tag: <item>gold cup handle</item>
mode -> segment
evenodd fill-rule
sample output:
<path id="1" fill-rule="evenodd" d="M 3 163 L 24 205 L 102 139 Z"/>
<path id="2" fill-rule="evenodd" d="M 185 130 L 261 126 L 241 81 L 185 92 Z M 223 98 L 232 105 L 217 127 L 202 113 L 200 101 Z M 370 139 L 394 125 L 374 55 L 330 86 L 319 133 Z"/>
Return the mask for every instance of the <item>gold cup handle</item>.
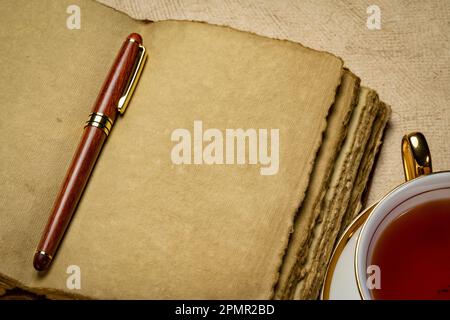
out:
<path id="1" fill-rule="evenodd" d="M 432 166 L 431 155 L 428 146 L 427 142 L 423 134 L 419 132 L 414 132 L 404 136 L 402 140 L 402 155 L 404 172 L 406 181 L 413 179 L 422 175 L 426 175 L 432 173 Z"/>

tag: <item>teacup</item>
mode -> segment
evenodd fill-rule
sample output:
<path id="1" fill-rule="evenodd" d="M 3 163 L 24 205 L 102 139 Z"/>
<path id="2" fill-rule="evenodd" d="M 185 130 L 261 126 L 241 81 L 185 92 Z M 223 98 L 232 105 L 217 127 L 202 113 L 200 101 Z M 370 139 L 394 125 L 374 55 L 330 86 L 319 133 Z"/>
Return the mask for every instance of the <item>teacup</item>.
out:
<path id="1" fill-rule="evenodd" d="M 406 182 L 389 193 L 378 202 L 364 223 L 358 237 L 355 254 L 355 271 L 359 293 L 362 299 L 450 299 L 450 171 L 432 173 L 431 157 L 425 137 L 417 132 L 405 136 L 402 141 L 402 155 Z"/>

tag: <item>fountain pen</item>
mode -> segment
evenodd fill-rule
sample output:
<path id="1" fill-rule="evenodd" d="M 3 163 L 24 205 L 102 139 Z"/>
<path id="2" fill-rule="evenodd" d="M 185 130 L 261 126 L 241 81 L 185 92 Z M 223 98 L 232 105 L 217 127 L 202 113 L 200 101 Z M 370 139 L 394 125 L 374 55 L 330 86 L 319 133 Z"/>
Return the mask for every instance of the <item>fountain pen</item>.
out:
<path id="1" fill-rule="evenodd" d="M 55 201 L 48 220 L 34 255 L 33 266 L 38 271 L 44 271 L 48 269 L 73 215 L 99 155 L 106 140 L 118 115 L 124 113 L 135 88 L 146 60 L 146 53 L 142 38 L 139 34 L 133 33 L 127 37 L 118 53 L 98 95 L 84 128 L 83 134 Z"/>

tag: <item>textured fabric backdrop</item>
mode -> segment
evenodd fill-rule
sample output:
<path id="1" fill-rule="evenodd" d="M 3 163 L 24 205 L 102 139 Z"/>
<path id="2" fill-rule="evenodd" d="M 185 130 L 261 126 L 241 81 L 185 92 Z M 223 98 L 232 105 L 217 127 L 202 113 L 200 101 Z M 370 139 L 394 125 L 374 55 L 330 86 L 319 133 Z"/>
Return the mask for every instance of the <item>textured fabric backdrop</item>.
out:
<path id="1" fill-rule="evenodd" d="M 403 175 L 400 153 L 400 140 L 404 133 L 419 130 L 426 135 L 432 154 L 435 171 L 450 169 L 450 30 L 450 0 L 419 1 L 389 0 L 365 1 L 361 0 L 353 1 L 310 0 L 304 1 L 258 1 L 224 0 L 206 1 L 194 0 L 180 1 L 98 0 L 103 3 L 125 12 L 134 18 L 156 21 L 168 19 L 204 21 L 215 24 L 224 25 L 270 37 L 295 41 L 310 47 L 331 52 L 343 58 L 347 66 L 362 79 L 362 84 L 377 89 L 382 100 L 392 105 L 392 116 L 371 185 L 368 203 L 372 202 L 403 181 Z M 375 3 L 381 10 L 381 30 L 369 30 L 366 25 L 368 15 L 367 8 Z"/>

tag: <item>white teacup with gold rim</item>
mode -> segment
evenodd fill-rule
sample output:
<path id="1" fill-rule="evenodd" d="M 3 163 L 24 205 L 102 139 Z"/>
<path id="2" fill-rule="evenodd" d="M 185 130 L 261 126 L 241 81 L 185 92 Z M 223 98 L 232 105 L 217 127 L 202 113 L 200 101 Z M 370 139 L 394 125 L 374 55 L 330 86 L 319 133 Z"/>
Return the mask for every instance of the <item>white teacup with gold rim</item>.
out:
<path id="1" fill-rule="evenodd" d="M 378 202 L 364 223 L 357 239 L 355 255 L 355 270 L 359 293 L 363 299 L 450 299 L 450 171 L 432 173 L 431 157 L 426 140 L 421 133 L 413 133 L 404 137 L 402 143 L 402 151 L 406 182 L 395 189 Z"/>
<path id="2" fill-rule="evenodd" d="M 322 298 L 403 299 L 450 299 L 450 171 L 432 173 L 431 156 L 424 136 L 417 132 L 405 136 L 402 141 L 402 153 L 406 182 L 394 189 L 378 202 L 359 215 L 342 236 L 333 255 L 327 274 L 322 292 Z M 350 293 L 341 294 L 338 290 L 346 290 Z M 348 289 L 344 286 L 348 282 Z M 350 269 L 354 269 L 352 275 Z"/>

